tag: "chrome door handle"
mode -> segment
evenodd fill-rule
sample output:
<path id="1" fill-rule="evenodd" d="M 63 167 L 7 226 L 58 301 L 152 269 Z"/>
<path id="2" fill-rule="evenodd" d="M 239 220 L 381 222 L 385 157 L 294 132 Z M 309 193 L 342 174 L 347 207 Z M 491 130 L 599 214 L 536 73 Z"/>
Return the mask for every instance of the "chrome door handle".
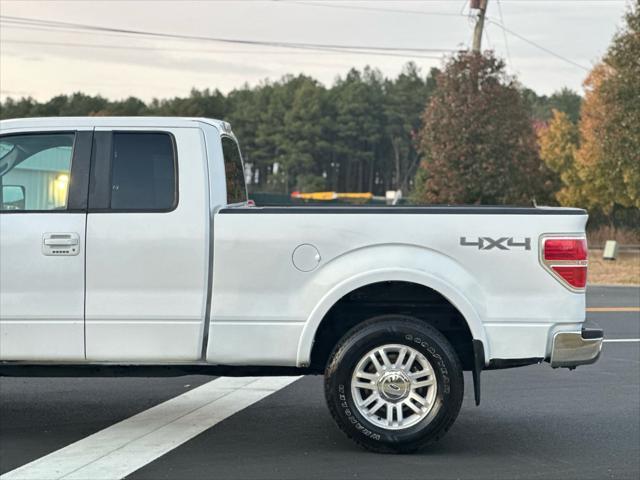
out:
<path id="1" fill-rule="evenodd" d="M 56 239 L 50 238 L 44 240 L 44 244 L 50 246 L 65 246 L 78 245 L 79 241 L 75 238 L 64 238 Z"/>
<path id="2" fill-rule="evenodd" d="M 45 256 L 73 256 L 78 255 L 80 248 L 80 239 L 79 234 L 75 233 L 43 233 L 42 252 Z"/>

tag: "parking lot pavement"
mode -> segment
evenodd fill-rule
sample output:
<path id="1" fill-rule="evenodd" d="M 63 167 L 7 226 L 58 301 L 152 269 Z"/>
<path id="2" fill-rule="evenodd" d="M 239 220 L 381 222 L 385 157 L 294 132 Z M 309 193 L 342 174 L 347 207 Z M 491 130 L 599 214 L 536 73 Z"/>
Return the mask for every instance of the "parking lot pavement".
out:
<path id="1" fill-rule="evenodd" d="M 510 370 L 487 372 L 483 375 L 483 401 L 479 409 L 473 405 L 471 378 L 466 374 L 466 397 L 460 416 L 447 436 L 428 450 L 419 454 L 403 456 L 378 455 L 363 451 L 348 440 L 336 429 L 324 405 L 321 378 L 306 378 L 231 418 L 131 475 L 131 479 L 206 478 L 215 475 L 223 478 L 395 478 L 504 478 L 636 478 L 640 470 L 640 384 L 640 346 L 636 344 L 607 344 L 601 361 L 594 366 L 573 371 L 550 369 L 547 365 Z"/>
<path id="2" fill-rule="evenodd" d="M 640 307 L 640 288 L 636 287 L 602 286 L 590 286 L 587 291 L 586 299 L 587 307 Z"/>
<path id="3" fill-rule="evenodd" d="M 428 478 L 639 478 L 640 469 L 640 342 L 606 342 L 600 362 L 574 371 L 550 369 L 546 364 L 510 370 L 483 372 L 482 405 L 478 408 L 473 405 L 471 378 L 467 374 L 465 402 L 456 424 L 442 440 L 420 454 L 400 456 L 370 454 L 348 441 L 334 425 L 324 403 L 321 377 L 306 377 L 226 419 L 128 475 L 133 479 L 238 478 Z M 207 376 L 151 379 L 0 379 L 0 473 L 8 471 L 211 380 Z M 604 327 L 606 339 L 640 339 L 640 313 L 635 311 L 601 312 L 588 312 L 588 317 Z M 587 299 L 589 307 L 637 306 L 640 302 L 640 288 L 616 289 L 590 288 Z"/>
<path id="4" fill-rule="evenodd" d="M 640 339 L 640 311 L 631 311 L 640 308 L 640 288 L 636 287 L 590 287 L 587 292 L 587 319 L 600 325 L 604 330 L 606 339 Z M 609 311 L 610 306 L 617 310 L 622 306 L 626 310 Z"/>
<path id="5" fill-rule="evenodd" d="M 212 377 L 198 376 L 171 378 L 0 378 L 0 475 L 61 448 L 164 401 L 209 381 Z"/>

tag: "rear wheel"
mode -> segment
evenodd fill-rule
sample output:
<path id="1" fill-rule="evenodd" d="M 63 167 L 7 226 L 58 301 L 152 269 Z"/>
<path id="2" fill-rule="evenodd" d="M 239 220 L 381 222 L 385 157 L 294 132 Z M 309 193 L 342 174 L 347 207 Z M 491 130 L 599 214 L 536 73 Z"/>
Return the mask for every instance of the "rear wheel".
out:
<path id="1" fill-rule="evenodd" d="M 460 409 L 464 388 L 462 370 L 455 352 L 443 335 L 423 321 L 403 316 L 383 316 L 371 319 L 355 327 L 344 336 L 332 353 L 325 375 L 325 394 L 329 408 L 339 427 L 357 443 L 372 451 L 404 453 L 412 452 L 442 437 L 454 422 Z"/>

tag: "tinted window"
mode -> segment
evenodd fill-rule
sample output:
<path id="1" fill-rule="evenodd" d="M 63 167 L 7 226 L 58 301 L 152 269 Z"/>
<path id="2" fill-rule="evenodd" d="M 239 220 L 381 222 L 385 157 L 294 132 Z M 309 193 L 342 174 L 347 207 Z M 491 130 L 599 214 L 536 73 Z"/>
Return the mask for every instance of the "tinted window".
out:
<path id="1" fill-rule="evenodd" d="M 71 161 L 75 135 L 71 133 L 59 134 L 36 134 L 5 136 L 0 138 L 0 209 L 4 211 L 34 211 L 67 210 L 68 191 L 71 178 Z"/>
<path id="2" fill-rule="evenodd" d="M 222 137 L 222 143 L 227 189 L 227 203 L 232 204 L 234 203 L 247 202 L 247 197 L 243 167 L 239 149 L 235 141 L 229 137 Z"/>
<path id="3" fill-rule="evenodd" d="M 176 173 L 173 142 L 170 135 L 162 133 L 114 133 L 111 169 L 111 196 L 110 207 L 114 210 L 169 210 L 175 207 L 177 198 L 176 191 Z"/>

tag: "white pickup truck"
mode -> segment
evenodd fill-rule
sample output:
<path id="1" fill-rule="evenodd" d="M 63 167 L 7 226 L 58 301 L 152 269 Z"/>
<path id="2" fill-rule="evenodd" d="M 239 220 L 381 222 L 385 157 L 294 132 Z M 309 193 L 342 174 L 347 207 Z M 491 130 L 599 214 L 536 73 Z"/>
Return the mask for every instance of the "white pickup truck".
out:
<path id="1" fill-rule="evenodd" d="M 27 119 L 0 121 L 0 372 L 4 375 L 174 375 L 197 373 L 216 375 L 324 374 L 327 405 L 340 428 L 359 444 L 374 451 L 409 452 L 441 437 L 453 424 L 463 400 L 463 369 L 473 372 L 476 402 L 480 399 L 480 371 L 549 362 L 553 368 L 593 363 L 600 355 L 603 331 L 584 324 L 587 257 L 585 234 L 586 212 L 580 209 L 461 206 L 402 207 L 255 207 L 248 202 L 241 154 L 229 124 L 218 120 L 175 118 L 90 118 Z"/>

